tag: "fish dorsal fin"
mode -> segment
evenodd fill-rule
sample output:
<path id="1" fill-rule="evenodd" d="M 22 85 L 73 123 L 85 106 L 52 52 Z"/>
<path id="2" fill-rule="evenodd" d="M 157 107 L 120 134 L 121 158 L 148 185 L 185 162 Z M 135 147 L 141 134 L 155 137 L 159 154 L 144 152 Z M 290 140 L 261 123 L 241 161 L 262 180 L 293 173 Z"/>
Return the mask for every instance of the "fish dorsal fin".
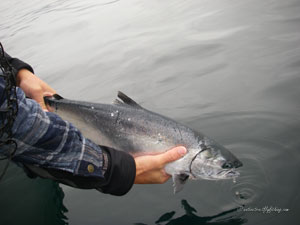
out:
<path id="1" fill-rule="evenodd" d="M 118 99 L 117 98 L 114 102 L 114 104 L 125 104 L 136 108 L 143 109 L 141 106 L 129 97 L 127 95 L 120 91 L 118 91 L 118 95 L 117 96 L 124 102 L 122 102 Z"/>
<path id="2" fill-rule="evenodd" d="M 120 105 L 125 104 L 118 99 L 115 99 L 113 102 L 113 104 L 118 105 Z"/>

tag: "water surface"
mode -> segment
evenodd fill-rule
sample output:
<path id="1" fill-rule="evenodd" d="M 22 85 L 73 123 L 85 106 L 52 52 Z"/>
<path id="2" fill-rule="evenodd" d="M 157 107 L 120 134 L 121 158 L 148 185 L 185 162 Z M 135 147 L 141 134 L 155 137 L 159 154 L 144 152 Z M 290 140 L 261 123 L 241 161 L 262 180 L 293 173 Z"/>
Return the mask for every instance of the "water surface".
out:
<path id="1" fill-rule="evenodd" d="M 300 169 L 300 106 L 299 102 L 300 90 L 300 0 L 268 0 L 264 1 L 252 0 L 204 0 L 196 1 L 188 0 L 144 1 L 130 0 L 126 1 L 92 0 L 83 1 L 57 0 L 34 1 L 14 0 L 2 0 L 0 4 L 0 39 L 9 53 L 27 61 L 34 67 L 36 74 L 50 84 L 60 95 L 74 99 L 110 103 L 116 96 L 117 90 L 122 90 L 146 108 L 170 117 L 206 134 L 228 148 L 244 162 L 240 175 L 235 184 L 231 181 L 190 181 L 179 194 L 173 196 L 171 182 L 161 185 L 136 185 L 124 198 L 105 195 L 93 190 L 86 191 L 74 189 L 63 185 L 59 187 L 52 182 L 43 180 L 29 180 L 17 166 L 11 166 L 4 182 L 0 184 L 0 206 L 3 224 L 87 224 L 209 224 L 295 224 L 299 221 L 300 199 L 299 185 Z"/>

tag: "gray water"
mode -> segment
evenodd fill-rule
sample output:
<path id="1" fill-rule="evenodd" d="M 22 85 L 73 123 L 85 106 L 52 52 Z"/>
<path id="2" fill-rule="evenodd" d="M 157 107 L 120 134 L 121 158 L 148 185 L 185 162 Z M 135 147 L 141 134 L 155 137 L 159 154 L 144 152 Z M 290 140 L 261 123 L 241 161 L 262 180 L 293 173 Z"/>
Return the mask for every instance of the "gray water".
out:
<path id="1" fill-rule="evenodd" d="M 78 190 L 46 180 L 27 178 L 22 170 L 12 164 L 0 188 L 0 224 L 61 224 L 68 223 L 72 225 L 117 224 L 229 224 L 284 224 L 288 225 L 299 224 L 300 218 L 300 116 L 300 111 L 300 0 L 243 0 L 168 0 L 162 1 L 130 0 L 126 1 L 92 0 L 30 0 L 0 0 L 0 39 L 8 53 L 29 62 L 34 68 L 36 74 L 52 86 L 62 96 L 73 99 L 109 103 L 115 98 L 118 90 L 122 90 L 146 108 L 170 117 L 210 136 L 229 149 L 240 158 L 244 165 L 240 170 L 241 174 L 235 184 L 231 181 L 190 181 L 179 194 L 173 196 L 171 182 L 161 185 L 135 185 L 125 197 L 108 196 L 93 190 Z"/>

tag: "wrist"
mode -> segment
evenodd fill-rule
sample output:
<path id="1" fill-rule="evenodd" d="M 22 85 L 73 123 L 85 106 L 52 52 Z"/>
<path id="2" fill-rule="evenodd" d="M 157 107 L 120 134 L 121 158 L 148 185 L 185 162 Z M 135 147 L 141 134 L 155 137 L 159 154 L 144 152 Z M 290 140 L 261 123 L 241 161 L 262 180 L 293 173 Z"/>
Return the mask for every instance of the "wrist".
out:
<path id="1" fill-rule="evenodd" d="M 108 167 L 105 176 L 107 183 L 106 185 L 101 187 L 102 192 L 107 193 L 114 195 L 120 196 L 126 194 L 130 190 L 134 183 L 136 172 L 135 162 L 134 158 L 130 155 L 122 151 L 118 151 L 114 149 L 102 146 L 100 147 L 107 153 L 108 163 Z"/>

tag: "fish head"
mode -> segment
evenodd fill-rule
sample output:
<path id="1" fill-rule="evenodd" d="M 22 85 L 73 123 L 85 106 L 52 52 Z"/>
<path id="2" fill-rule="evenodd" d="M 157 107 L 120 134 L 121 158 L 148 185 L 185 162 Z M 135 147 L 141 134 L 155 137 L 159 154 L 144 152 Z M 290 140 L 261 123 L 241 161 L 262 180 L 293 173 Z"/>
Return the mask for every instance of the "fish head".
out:
<path id="1" fill-rule="evenodd" d="M 242 162 L 237 159 L 231 152 L 224 147 L 214 142 L 205 140 L 207 141 L 203 142 L 199 145 L 200 149 L 197 153 L 193 158 L 190 165 L 190 171 L 192 178 L 197 179 L 217 180 L 222 179 L 232 179 L 239 176 L 239 172 L 234 169 L 243 166 Z"/>

